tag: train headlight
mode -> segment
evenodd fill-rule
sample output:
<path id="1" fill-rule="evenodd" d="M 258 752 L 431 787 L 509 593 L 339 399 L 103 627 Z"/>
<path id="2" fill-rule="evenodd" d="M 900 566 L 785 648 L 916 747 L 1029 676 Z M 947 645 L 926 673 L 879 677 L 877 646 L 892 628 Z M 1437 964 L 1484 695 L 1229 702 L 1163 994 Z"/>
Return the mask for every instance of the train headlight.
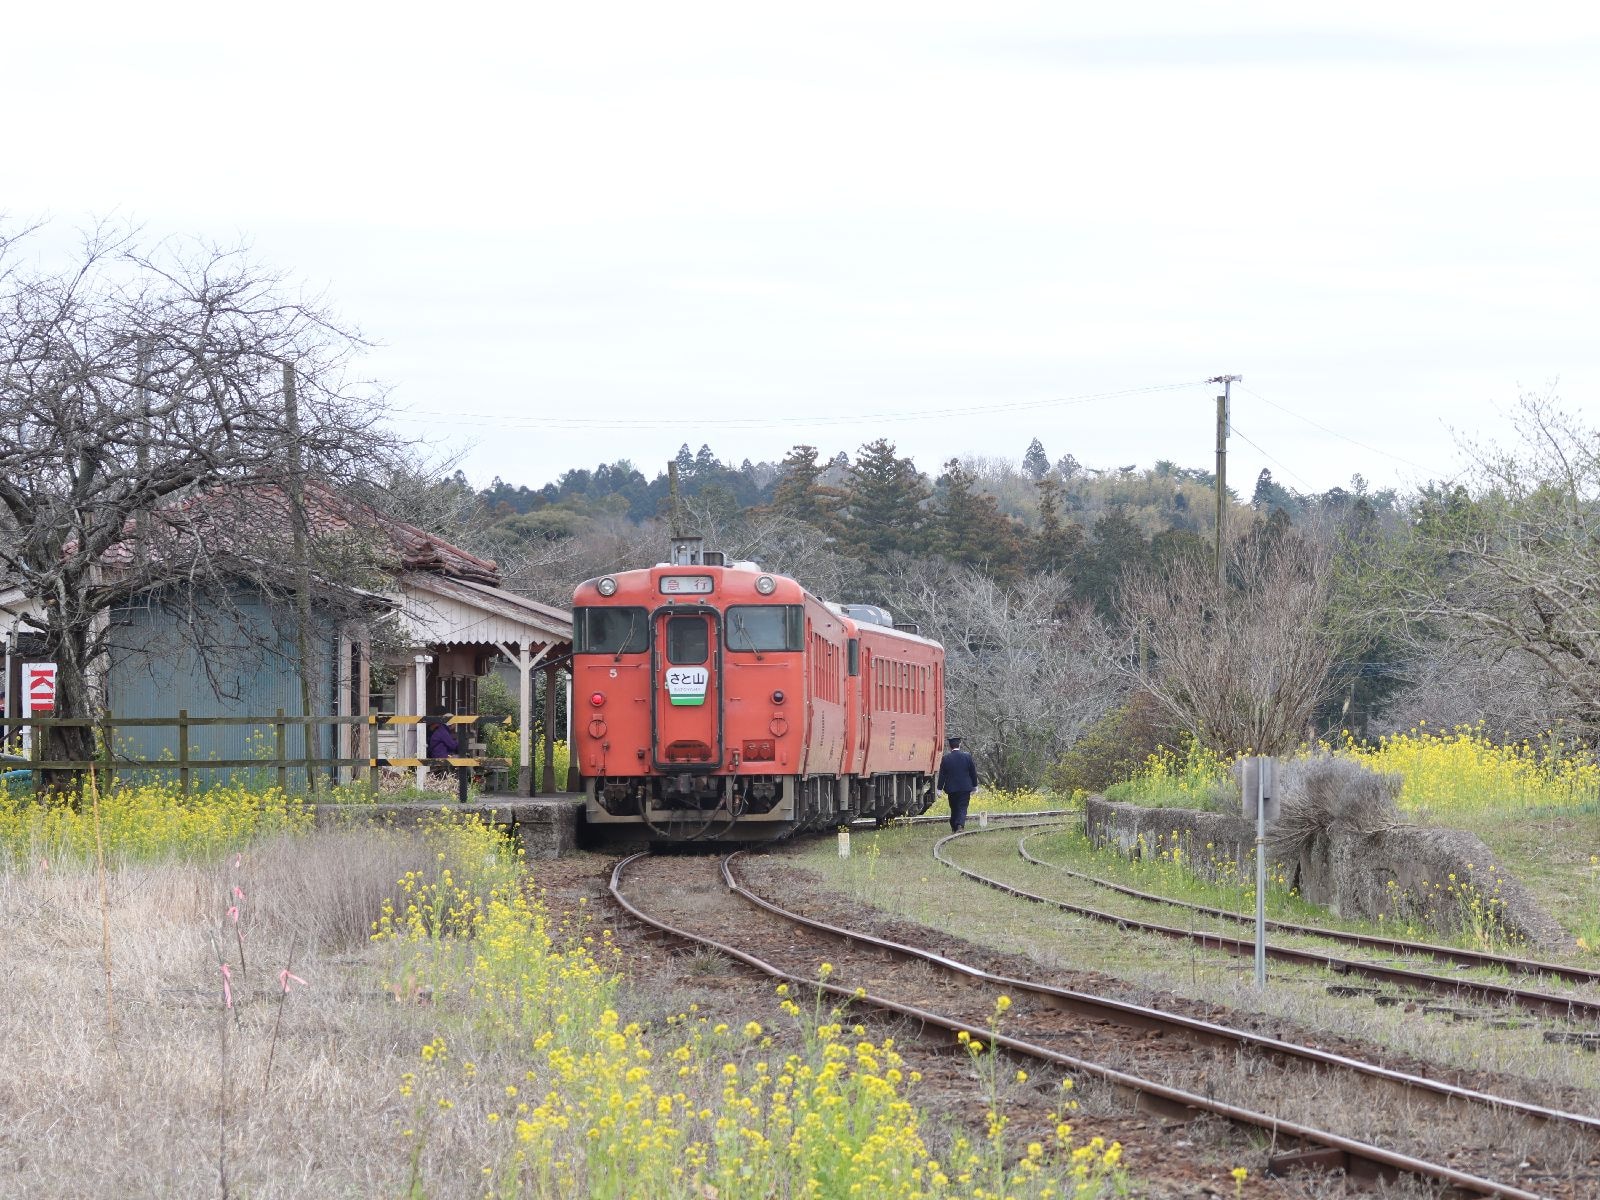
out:
<path id="1" fill-rule="evenodd" d="M 592 707 L 598 708 L 603 706 L 606 700 L 604 693 L 597 691 L 590 694 L 589 701 Z"/>
<path id="2" fill-rule="evenodd" d="M 607 576 L 600 579 L 597 583 L 597 589 L 600 594 L 605 597 L 610 597 L 616 594 L 618 587 L 617 581 L 612 577 Z"/>
<path id="3" fill-rule="evenodd" d="M 759 594 L 766 596 L 773 594 L 776 588 L 775 580 L 771 576 L 765 575 L 761 575 L 755 582 L 755 587 Z"/>

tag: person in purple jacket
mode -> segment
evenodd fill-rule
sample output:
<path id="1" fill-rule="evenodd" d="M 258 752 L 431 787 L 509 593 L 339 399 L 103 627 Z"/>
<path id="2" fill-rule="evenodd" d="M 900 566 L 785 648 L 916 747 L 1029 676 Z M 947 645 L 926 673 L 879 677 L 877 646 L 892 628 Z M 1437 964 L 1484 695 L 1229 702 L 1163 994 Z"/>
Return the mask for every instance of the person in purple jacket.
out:
<path id="1" fill-rule="evenodd" d="M 445 713 L 437 713 L 428 718 L 427 757 L 431 759 L 443 759 L 457 755 L 459 748 L 459 741 L 447 721 Z"/>
<path id="2" fill-rule="evenodd" d="M 965 826 L 971 793 L 977 788 L 978 781 L 974 758 L 961 747 L 961 737 L 952 735 L 947 739 L 949 748 L 942 757 L 937 778 L 937 788 L 945 793 L 950 807 L 950 824 L 952 831 L 961 831 Z"/>

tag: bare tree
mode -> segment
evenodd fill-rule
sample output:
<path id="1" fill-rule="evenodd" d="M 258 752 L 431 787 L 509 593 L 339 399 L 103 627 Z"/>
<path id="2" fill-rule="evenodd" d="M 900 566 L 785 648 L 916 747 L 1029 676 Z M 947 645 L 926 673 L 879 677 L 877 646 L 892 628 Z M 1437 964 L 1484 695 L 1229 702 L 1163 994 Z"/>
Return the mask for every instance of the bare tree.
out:
<path id="1" fill-rule="evenodd" d="M 1511 740 L 1534 738 L 1562 725 L 1578 725 L 1576 713 L 1568 712 L 1563 690 L 1552 687 L 1548 671 L 1531 655 L 1506 648 L 1487 648 L 1465 628 L 1436 626 L 1428 637 L 1412 646 L 1400 671 L 1404 685 L 1384 704 L 1381 715 L 1372 722 L 1369 732 L 1378 735 L 1406 732 L 1424 722 L 1427 728 L 1446 731 L 1459 726 L 1482 726 L 1486 735 Z"/>
<path id="2" fill-rule="evenodd" d="M 1128 622 L 1141 640 L 1143 652 L 1123 662 L 1124 673 L 1153 696 L 1174 720 L 1205 746 L 1224 753 L 1281 753 L 1303 739 L 1316 709 L 1326 696 L 1338 641 L 1328 630 L 1330 578 L 1328 549 L 1287 532 L 1240 539 L 1231 551 L 1227 587 L 1221 591 L 1209 556 L 1185 555 L 1160 570 L 1139 567 L 1124 578 L 1121 603 Z"/>
<path id="3" fill-rule="evenodd" d="M 1046 573 L 1006 586 L 975 570 L 934 561 L 896 560 L 885 581 L 883 597 L 898 620 L 917 622 L 923 634 L 941 642 L 946 650 L 945 681 L 948 727 L 966 738 L 985 777 L 1000 787 L 1038 786 L 1045 773 L 1077 739 L 1123 699 L 1128 686 L 1108 664 L 1118 655 L 1106 626 L 1086 607 L 1063 608 L 1062 600 L 1071 590 L 1062 578 Z"/>
<path id="4" fill-rule="evenodd" d="M 383 410 L 377 389 L 350 381 L 344 373 L 360 339 L 337 326 L 315 301 L 293 295 L 284 279 L 253 264 L 243 251 L 189 243 L 145 243 L 138 231 L 103 226 L 87 232 L 71 266 L 52 273 L 22 261 L 23 240 L 0 245 L 0 503 L 14 532 L 0 543 L 0 570 L 40 606 L 22 620 L 43 636 L 46 654 L 58 664 L 58 711 L 65 716 L 94 716 L 93 669 L 107 649 L 110 611 L 162 588 L 201 622 L 227 594 L 215 582 L 238 575 L 287 591 L 304 579 L 305 555 L 295 562 L 293 533 L 305 479 L 346 482 L 394 445 L 376 426 Z M 87 730 L 63 730 L 55 752 L 70 759 L 92 756 Z M 298 402 L 285 403 L 284 364 L 293 367 Z M 209 587 L 208 604 L 193 603 Z"/>
<path id="5" fill-rule="evenodd" d="M 1407 535 L 1369 566 L 1364 581 L 1373 613 L 1400 621 L 1424 656 L 1428 643 L 1442 636 L 1489 662 L 1536 662 L 1549 696 L 1549 719 L 1569 722 L 1592 738 L 1600 737 L 1600 435 L 1548 396 L 1524 396 L 1514 417 L 1517 442 L 1511 449 L 1467 444 L 1472 469 L 1469 483 L 1426 496 L 1416 509 Z M 1502 707 L 1496 697 L 1485 696 L 1485 714 Z"/>
<path id="6" fill-rule="evenodd" d="M 618 513 L 584 522 L 584 530 L 569 537 L 535 541 L 494 540 L 493 533 L 485 544 L 501 564 L 506 578 L 505 586 L 538 601 L 563 608 L 571 606 L 574 585 L 584 579 L 663 561 L 668 549 L 668 536 L 664 522 L 649 522 L 637 526 Z"/>

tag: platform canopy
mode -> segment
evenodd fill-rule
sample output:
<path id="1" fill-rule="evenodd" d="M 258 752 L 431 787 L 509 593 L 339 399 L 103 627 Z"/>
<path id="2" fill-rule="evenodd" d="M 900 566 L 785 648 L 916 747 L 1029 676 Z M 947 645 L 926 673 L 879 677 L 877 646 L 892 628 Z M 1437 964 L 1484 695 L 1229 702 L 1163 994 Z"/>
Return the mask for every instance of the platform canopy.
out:
<path id="1" fill-rule="evenodd" d="M 491 646 L 518 668 L 519 745 L 521 770 L 517 788 L 524 794 L 531 792 L 533 670 L 547 660 L 565 658 L 573 637 L 572 613 L 510 592 L 486 582 L 416 570 L 402 576 L 392 597 L 397 604 L 399 618 L 413 643 L 420 646 Z M 546 729 L 547 742 L 554 731 Z"/>
<path id="2" fill-rule="evenodd" d="M 570 644 L 573 634 L 571 612 L 540 603 L 489 584 L 418 571 L 403 576 L 396 599 L 402 623 L 418 645 L 460 645 L 475 644 L 547 646 Z"/>

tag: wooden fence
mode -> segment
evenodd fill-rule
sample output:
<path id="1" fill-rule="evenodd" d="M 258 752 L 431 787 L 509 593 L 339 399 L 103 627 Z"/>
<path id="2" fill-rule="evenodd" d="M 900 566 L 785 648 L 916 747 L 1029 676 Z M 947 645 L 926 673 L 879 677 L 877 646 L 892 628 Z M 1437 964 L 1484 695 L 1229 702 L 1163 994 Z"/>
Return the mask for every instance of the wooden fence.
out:
<path id="1" fill-rule="evenodd" d="M 316 792 L 318 772 L 366 767 L 369 792 L 377 794 L 382 767 L 414 767 L 442 763 L 456 770 L 463 794 L 469 773 L 486 761 L 473 756 L 442 759 L 377 757 L 377 730 L 384 726 L 413 726 L 436 718 L 418 715 L 289 716 L 279 709 L 273 717 L 202 717 L 180 710 L 175 717 L 103 718 L 0 717 L 0 723 L 10 729 L 28 727 L 40 730 L 45 736 L 34 739 L 33 758 L 15 768 L 36 771 L 92 771 L 113 778 L 119 773 L 176 770 L 181 793 L 189 794 L 194 772 L 204 770 L 273 770 L 280 790 L 288 791 L 289 770 L 304 770 L 309 792 Z M 191 756 L 191 729 L 209 727 L 250 727 L 273 730 L 273 753 L 247 758 L 199 758 Z M 176 758 L 132 758 L 115 753 L 115 730 L 154 727 L 177 729 Z M 83 760 L 53 759 L 46 755 L 49 729 L 68 728 L 91 728 L 101 733 L 104 757 Z M 348 726 L 363 730 L 364 755 L 348 757 L 328 757 L 310 754 L 311 729 L 324 726 Z M 290 727 L 303 728 L 302 753 L 290 755 L 288 743 Z M 447 715 L 442 718 L 449 726 L 469 726 L 480 719 L 475 715 Z"/>

